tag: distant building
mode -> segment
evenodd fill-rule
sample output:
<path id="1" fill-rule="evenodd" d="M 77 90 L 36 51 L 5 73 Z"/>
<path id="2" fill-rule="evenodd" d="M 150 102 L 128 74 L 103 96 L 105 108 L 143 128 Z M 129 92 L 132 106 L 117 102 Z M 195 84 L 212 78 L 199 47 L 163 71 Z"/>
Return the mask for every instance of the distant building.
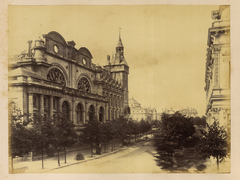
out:
<path id="1" fill-rule="evenodd" d="M 213 121 L 213 119 L 217 119 L 221 125 L 225 126 L 230 133 L 231 112 L 230 105 L 230 76 L 231 72 L 230 44 L 230 6 L 225 5 L 223 6 L 219 6 L 219 10 L 212 11 L 212 18 L 214 21 L 208 31 L 207 52 L 205 79 L 206 84 L 204 89 L 206 92 L 206 110 L 207 122 L 211 124 Z"/>
<path id="2" fill-rule="evenodd" d="M 185 115 L 187 117 L 195 117 L 199 114 L 198 113 L 196 109 L 187 107 L 186 109 L 182 109 L 178 112 L 181 113 L 183 115 Z"/>
<path id="3" fill-rule="evenodd" d="M 133 98 L 130 98 L 129 100 L 129 104 L 131 112 L 131 116 L 130 117 L 134 120 L 141 121 L 142 119 L 145 120 L 150 120 L 148 121 L 154 120 L 158 120 L 156 119 L 160 120 L 157 112 L 155 108 L 145 108 L 140 106 L 142 105 Z"/>

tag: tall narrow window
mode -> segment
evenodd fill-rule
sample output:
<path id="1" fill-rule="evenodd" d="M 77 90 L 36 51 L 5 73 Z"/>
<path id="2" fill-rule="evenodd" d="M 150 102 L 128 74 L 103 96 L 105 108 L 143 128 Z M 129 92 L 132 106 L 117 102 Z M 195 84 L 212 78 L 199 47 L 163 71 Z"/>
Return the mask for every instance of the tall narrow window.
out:
<path id="1" fill-rule="evenodd" d="M 69 106 L 67 101 L 64 101 L 62 105 L 62 109 L 63 117 L 67 119 L 69 119 Z"/>
<path id="2" fill-rule="evenodd" d="M 104 111 L 103 107 L 100 107 L 99 112 L 99 122 L 103 122 L 104 120 Z"/>
<path id="3" fill-rule="evenodd" d="M 92 104 L 89 108 L 89 113 L 88 111 L 89 117 L 89 121 L 93 120 L 94 116 L 94 112 L 95 114 L 94 110 L 94 106 Z"/>
<path id="4" fill-rule="evenodd" d="M 79 103 L 77 106 L 76 111 L 76 115 L 77 119 L 76 123 L 79 124 L 83 124 L 83 116 L 82 118 L 83 114 L 82 105 Z"/>

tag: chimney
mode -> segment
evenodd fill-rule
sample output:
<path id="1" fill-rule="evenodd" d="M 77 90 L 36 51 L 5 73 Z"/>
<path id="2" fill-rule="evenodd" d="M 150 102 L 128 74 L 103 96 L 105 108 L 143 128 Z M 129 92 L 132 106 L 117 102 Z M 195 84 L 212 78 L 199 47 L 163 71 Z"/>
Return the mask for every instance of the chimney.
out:
<path id="1" fill-rule="evenodd" d="M 29 44 L 28 47 L 28 57 L 31 57 L 32 56 L 31 47 L 32 41 L 30 40 L 26 42 Z"/>

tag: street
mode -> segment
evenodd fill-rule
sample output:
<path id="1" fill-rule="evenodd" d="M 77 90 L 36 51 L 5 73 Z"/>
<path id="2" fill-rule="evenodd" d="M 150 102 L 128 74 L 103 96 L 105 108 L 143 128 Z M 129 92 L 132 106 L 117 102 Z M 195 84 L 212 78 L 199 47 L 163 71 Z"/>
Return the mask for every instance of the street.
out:
<path id="1" fill-rule="evenodd" d="M 151 141 L 146 141 L 148 142 L 143 142 L 139 147 L 135 146 L 130 147 L 123 151 L 107 156 L 94 160 L 62 168 L 53 170 L 48 172 L 49 173 L 157 173 L 164 172 L 157 166 L 153 156 L 148 152 L 154 152 L 155 150 L 154 146 L 153 146 Z"/>

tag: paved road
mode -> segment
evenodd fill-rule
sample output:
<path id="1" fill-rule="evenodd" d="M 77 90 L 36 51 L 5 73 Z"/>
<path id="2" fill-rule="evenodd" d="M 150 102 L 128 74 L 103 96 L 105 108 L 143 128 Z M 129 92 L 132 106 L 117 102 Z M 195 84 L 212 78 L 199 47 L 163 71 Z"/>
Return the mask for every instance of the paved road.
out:
<path id="1" fill-rule="evenodd" d="M 155 150 L 150 141 L 148 142 L 144 142 L 141 146 L 137 147 L 130 147 L 127 149 L 123 151 L 98 159 L 83 163 L 66 167 L 63 168 L 50 171 L 49 173 L 157 173 L 164 172 L 159 168 L 161 167 L 156 166 L 156 163 L 153 156 L 149 153 L 145 151 L 154 152 Z"/>

